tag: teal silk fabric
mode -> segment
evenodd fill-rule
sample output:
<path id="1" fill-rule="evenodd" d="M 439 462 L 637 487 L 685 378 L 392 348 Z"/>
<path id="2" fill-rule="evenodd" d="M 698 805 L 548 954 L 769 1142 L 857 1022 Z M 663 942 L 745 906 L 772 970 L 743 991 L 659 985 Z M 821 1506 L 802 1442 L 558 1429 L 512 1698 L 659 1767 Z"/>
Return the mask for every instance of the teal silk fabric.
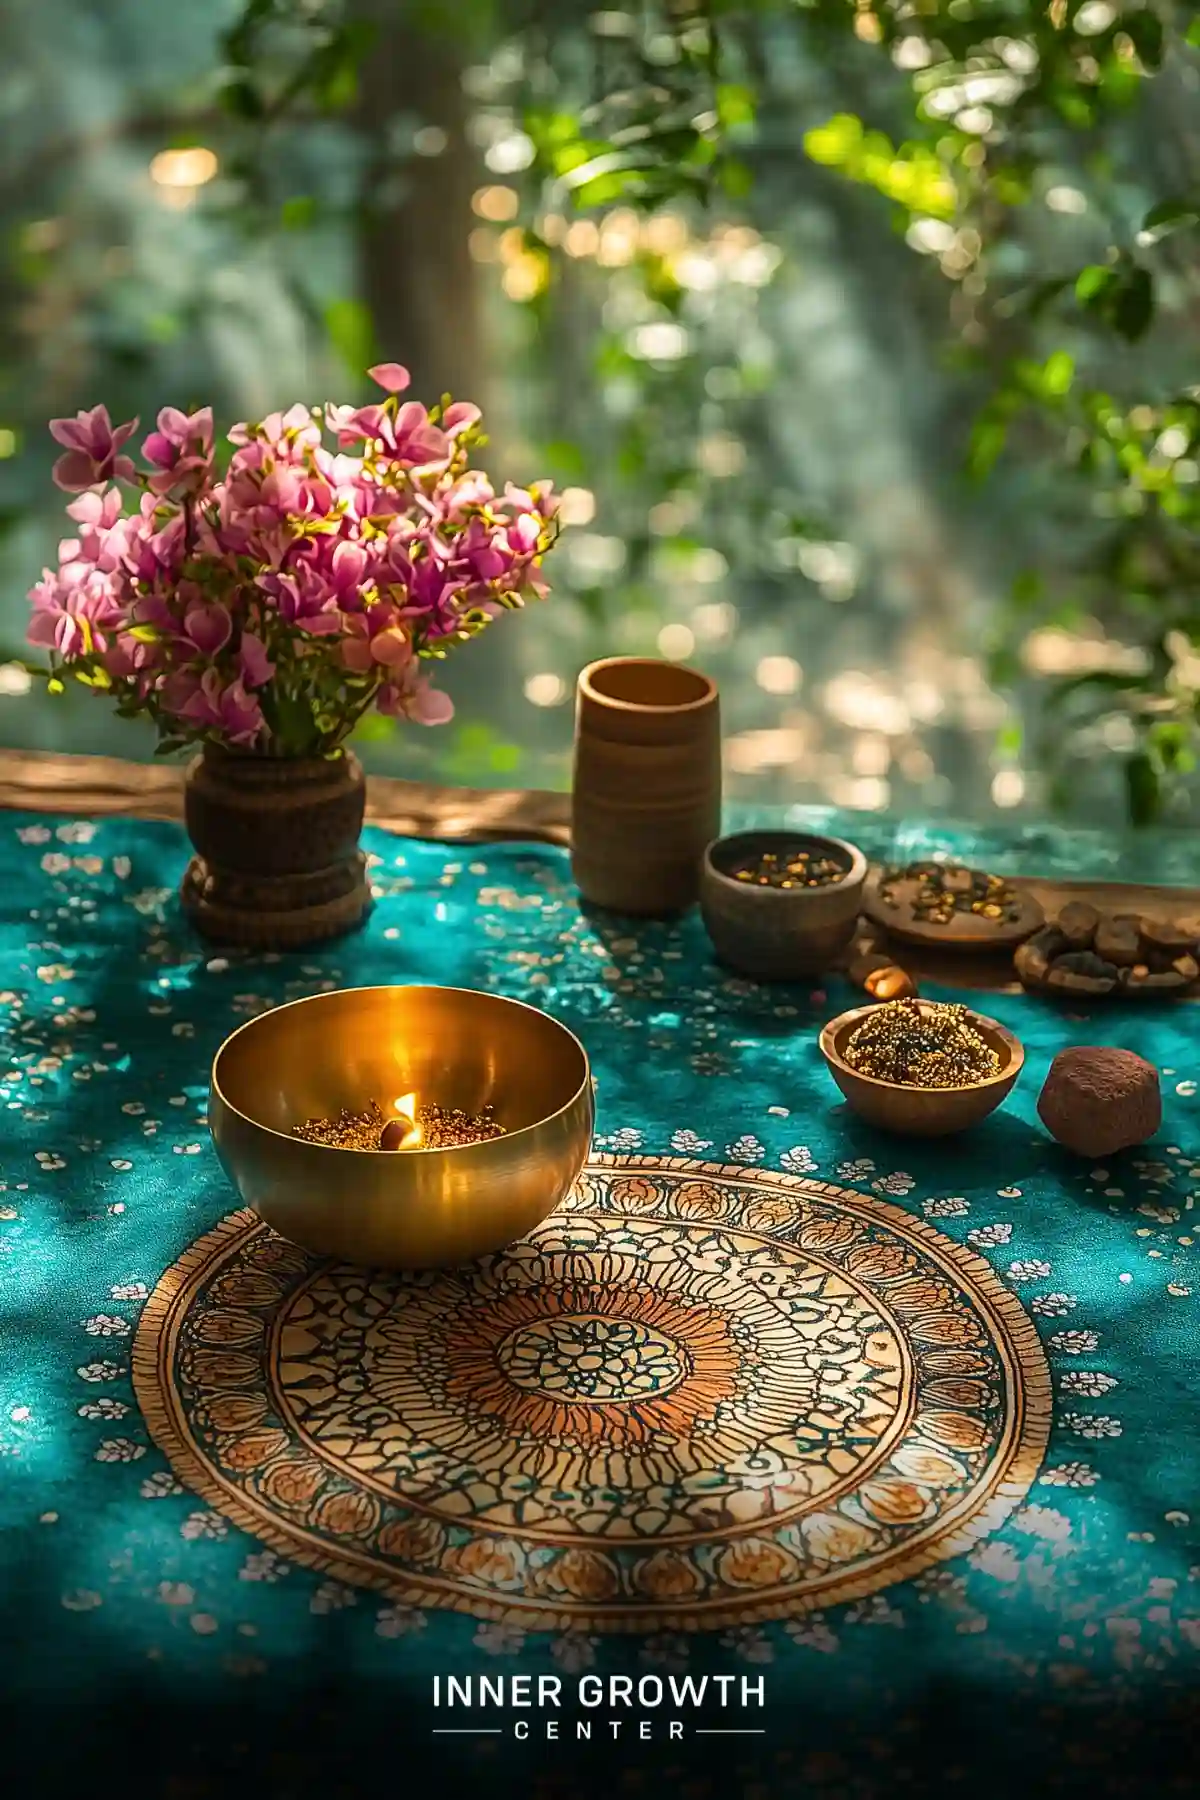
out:
<path id="1" fill-rule="evenodd" d="M 973 1134 L 942 1143 L 884 1137 L 849 1115 L 816 1053 L 818 1026 L 857 999 L 847 986 L 759 987 L 717 966 L 697 916 L 668 927 L 583 912 L 563 853 L 535 846 L 452 847 L 367 833 L 377 903 L 363 932 L 319 951 L 254 957 L 202 944 L 181 919 L 175 892 L 188 849 L 175 827 L 6 815 L 0 821 L 0 1552 L 4 1706 L 41 1791 L 98 1777 L 162 1793 L 353 1794 L 418 1779 L 510 1792 L 842 1795 L 1190 1792 L 1200 1661 L 1200 1146 L 1196 1009 L 1189 1005 L 1068 1012 L 1026 996 L 987 1005 L 1025 1044 L 1028 1062 L 1012 1099 Z M 448 1280 L 331 1273 L 245 1220 L 208 1139 L 204 1106 L 213 1051 L 248 1016 L 321 988 L 429 981 L 501 992 L 550 1011 L 586 1043 L 597 1082 L 596 1160 L 575 1203 L 505 1261 Z M 1038 1124 L 1035 1099 L 1054 1052 L 1071 1042 L 1124 1044 L 1160 1065 L 1166 1118 L 1154 1143 L 1096 1166 L 1059 1151 Z M 435 1708 L 433 1678 L 557 1677 L 557 1739 L 543 1709 Z M 630 1676 L 635 1700 L 578 1701 L 582 1676 Z M 734 1677 L 695 1704 L 669 1690 L 686 1677 Z"/>

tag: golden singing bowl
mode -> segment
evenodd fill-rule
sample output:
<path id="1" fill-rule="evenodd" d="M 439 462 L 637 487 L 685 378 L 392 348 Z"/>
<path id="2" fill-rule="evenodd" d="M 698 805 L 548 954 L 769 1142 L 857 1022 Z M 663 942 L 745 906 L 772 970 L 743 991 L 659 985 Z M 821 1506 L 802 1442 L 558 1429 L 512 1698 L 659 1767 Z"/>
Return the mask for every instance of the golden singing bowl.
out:
<path id="1" fill-rule="evenodd" d="M 867 1004 L 845 1012 L 823 1027 L 818 1046 L 832 1076 L 852 1109 L 872 1126 L 912 1136 L 939 1136 L 953 1134 L 977 1124 L 1003 1102 L 1014 1085 L 1024 1062 L 1024 1050 L 1018 1039 L 999 1022 L 971 1011 L 969 1022 L 999 1058 L 999 1072 L 963 1088 L 939 1089 L 892 1083 L 859 1073 L 844 1060 L 844 1048 L 855 1026 L 877 1009 Z M 935 1004 L 918 1000 L 922 1009 Z"/>
<path id="2" fill-rule="evenodd" d="M 221 1161 L 245 1202 L 281 1234 L 318 1253 L 361 1265 L 394 1268 L 438 1267 L 464 1263 L 519 1239 L 552 1212 L 576 1182 L 591 1146 L 594 1111 L 592 1081 L 586 1051 L 568 1029 L 526 1004 L 478 991 L 427 986 L 386 986 L 320 993 L 262 1014 L 231 1034 L 214 1058 L 209 1105 L 210 1128 Z M 489 1104 L 506 1135 L 460 1147 L 387 1151 L 342 1149 L 297 1139 L 290 1129 L 308 1119 L 362 1111 L 375 1100 L 387 1116 L 394 1099 L 412 1093 L 423 1103 L 479 1114 Z"/>

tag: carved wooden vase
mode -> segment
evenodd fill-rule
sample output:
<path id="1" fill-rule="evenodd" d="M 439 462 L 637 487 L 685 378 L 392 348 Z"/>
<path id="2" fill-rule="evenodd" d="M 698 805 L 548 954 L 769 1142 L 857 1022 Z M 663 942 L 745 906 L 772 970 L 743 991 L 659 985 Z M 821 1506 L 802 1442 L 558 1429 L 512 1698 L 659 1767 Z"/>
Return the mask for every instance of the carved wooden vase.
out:
<path id="1" fill-rule="evenodd" d="M 365 858 L 358 846 L 365 809 L 365 782 L 360 764 L 348 750 L 331 759 L 305 759 L 234 753 L 208 745 L 188 769 L 185 786 L 185 822 L 195 851 L 182 880 L 181 895 L 185 911 L 202 934 L 221 943 L 266 949 L 289 949 L 317 943 L 353 929 L 363 920 L 371 904 Z"/>

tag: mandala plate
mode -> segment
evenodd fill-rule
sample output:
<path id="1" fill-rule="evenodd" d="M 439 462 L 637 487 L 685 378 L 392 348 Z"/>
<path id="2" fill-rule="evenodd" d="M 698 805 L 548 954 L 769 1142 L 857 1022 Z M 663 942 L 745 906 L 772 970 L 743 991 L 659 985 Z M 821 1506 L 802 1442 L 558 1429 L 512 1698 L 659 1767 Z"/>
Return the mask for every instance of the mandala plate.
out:
<path id="1" fill-rule="evenodd" d="M 322 1262 L 273 1234 L 252 1212 L 236 1212 L 195 1243 L 163 1277 L 144 1312 L 134 1352 L 134 1386 L 152 1433 L 181 1478 L 232 1520 L 296 1561 L 415 1604 L 449 1607 L 534 1628 L 703 1629 L 799 1613 L 877 1591 L 965 1548 L 1004 1520 L 1034 1479 L 1049 1432 L 1050 1379 L 1035 1331 L 1016 1298 L 980 1258 L 881 1199 L 778 1173 L 669 1158 L 596 1156 L 566 1206 L 523 1241 L 464 1270 L 390 1276 Z"/>

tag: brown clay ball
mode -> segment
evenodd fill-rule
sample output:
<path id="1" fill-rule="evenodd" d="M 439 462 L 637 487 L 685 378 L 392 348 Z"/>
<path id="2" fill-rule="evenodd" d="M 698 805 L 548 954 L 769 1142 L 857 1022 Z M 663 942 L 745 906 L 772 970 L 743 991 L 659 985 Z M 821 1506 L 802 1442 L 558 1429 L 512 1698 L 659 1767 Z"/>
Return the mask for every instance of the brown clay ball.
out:
<path id="1" fill-rule="evenodd" d="M 1066 1148 L 1082 1156 L 1098 1160 L 1148 1140 L 1158 1129 L 1163 1117 L 1158 1072 L 1154 1065 L 1132 1052 L 1120 1048 L 1080 1046 L 1067 1049 L 1055 1057 L 1038 1100 L 1038 1114 L 1053 1137 Z"/>

